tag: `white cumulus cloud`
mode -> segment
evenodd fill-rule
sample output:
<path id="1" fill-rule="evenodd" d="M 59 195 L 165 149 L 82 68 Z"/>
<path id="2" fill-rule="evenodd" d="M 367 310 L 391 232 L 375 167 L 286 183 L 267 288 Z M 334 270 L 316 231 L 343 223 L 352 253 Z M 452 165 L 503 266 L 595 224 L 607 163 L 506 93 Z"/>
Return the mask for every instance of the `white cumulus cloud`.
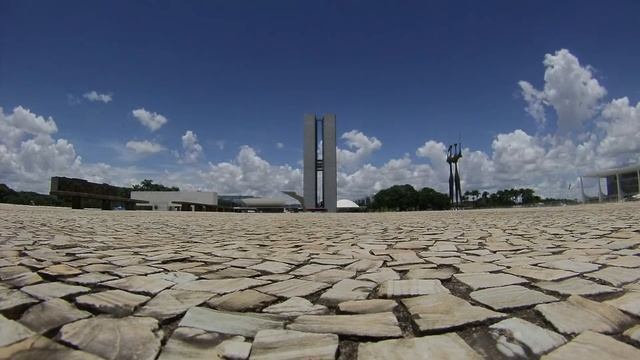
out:
<path id="1" fill-rule="evenodd" d="M 340 168 L 351 169 L 362 164 L 363 161 L 382 146 L 382 142 L 375 137 L 370 137 L 357 130 L 352 130 L 341 135 L 341 139 L 347 144 L 347 149 L 337 148 L 337 163 Z"/>
<path id="2" fill-rule="evenodd" d="M 131 140 L 126 143 L 126 147 L 137 154 L 146 155 L 156 154 L 165 150 L 165 147 L 158 143 L 153 142 L 148 140 L 139 141 Z"/>
<path id="3" fill-rule="evenodd" d="M 168 122 L 168 119 L 162 115 L 157 113 L 148 111 L 144 108 L 140 108 L 132 111 L 133 116 L 143 125 L 147 127 L 150 131 L 155 131 L 159 129 Z"/>
<path id="4" fill-rule="evenodd" d="M 198 161 L 202 157 L 203 151 L 203 147 L 199 144 L 197 136 L 193 131 L 187 130 L 181 138 L 182 141 L 183 153 L 180 160 L 184 163 L 194 163 Z"/>
<path id="5" fill-rule="evenodd" d="M 558 128 L 564 132 L 580 128 L 583 122 L 592 118 L 600 109 L 601 101 L 608 92 L 593 76 L 590 66 L 582 66 L 576 56 L 566 49 L 561 49 L 552 54 L 546 54 L 543 63 L 545 67 L 543 90 L 537 90 L 527 81 L 519 81 L 523 96 L 527 103 L 526 111 L 534 117 L 540 124 L 544 124 L 546 120 L 544 108 L 548 106 L 552 107 L 557 114 Z"/>
<path id="6" fill-rule="evenodd" d="M 91 91 L 84 94 L 82 96 L 92 102 L 102 102 L 106 104 L 107 103 L 111 102 L 113 99 L 113 94 L 101 94 L 94 90 Z"/>

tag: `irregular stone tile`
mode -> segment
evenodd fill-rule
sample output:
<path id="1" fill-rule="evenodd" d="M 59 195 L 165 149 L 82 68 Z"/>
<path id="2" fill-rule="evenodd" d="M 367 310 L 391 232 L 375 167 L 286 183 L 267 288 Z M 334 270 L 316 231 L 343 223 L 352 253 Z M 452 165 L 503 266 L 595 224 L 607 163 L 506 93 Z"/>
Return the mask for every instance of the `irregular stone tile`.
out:
<path id="1" fill-rule="evenodd" d="M 226 265 L 238 268 L 244 268 L 252 266 L 258 264 L 262 262 L 262 260 L 258 259 L 234 259 L 234 260 L 227 262 L 225 262 L 225 266 Z"/>
<path id="2" fill-rule="evenodd" d="M 377 292 L 378 296 L 387 298 L 392 297 L 410 296 L 443 293 L 449 293 L 449 290 L 443 286 L 439 280 L 430 280 L 412 279 L 410 280 L 390 280 L 385 282 L 379 287 Z"/>
<path id="3" fill-rule="evenodd" d="M 204 264 L 203 262 L 174 262 L 172 263 L 167 263 L 155 265 L 154 266 L 165 270 L 173 272 L 174 271 L 181 271 L 181 270 L 185 271 L 191 268 L 194 268 L 200 266 Z"/>
<path id="4" fill-rule="evenodd" d="M 29 305 L 34 304 L 39 302 L 39 301 L 24 293 L 18 290 L 14 290 L 2 288 L 0 288 L 0 312 L 10 312 L 16 309 Z"/>
<path id="5" fill-rule="evenodd" d="M 29 273 L 32 271 L 27 267 L 17 265 L 19 266 L 12 266 L 0 267 L 0 280 L 7 280 L 15 276 L 25 273 Z"/>
<path id="6" fill-rule="evenodd" d="M 163 272 L 147 275 L 152 278 L 156 278 L 166 280 L 178 284 L 193 281 L 198 279 L 198 277 L 190 273 L 186 272 L 182 272 L 176 271 L 178 272 Z"/>
<path id="7" fill-rule="evenodd" d="M 454 265 L 457 269 L 464 273 L 488 273 L 497 271 L 505 269 L 505 267 L 496 265 L 491 263 L 477 262 L 472 263 L 467 263 Z"/>
<path id="8" fill-rule="evenodd" d="M 614 333 L 620 331 L 627 325 L 632 323 L 634 320 L 613 306 L 586 299 L 576 295 L 569 297 L 566 301 L 549 304 L 536 305 L 535 309 L 540 313 L 560 332 L 566 334 L 577 334 L 589 330 L 604 333 Z"/>
<path id="9" fill-rule="evenodd" d="M 437 359 L 446 360 L 450 359 L 463 360 L 479 360 L 483 358 L 477 353 L 461 338 L 457 334 L 448 333 L 450 334 L 427 336 L 414 338 L 387 340 L 371 343 L 360 343 L 358 347 L 358 360 L 383 360 L 399 358 L 414 359 Z"/>
<path id="10" fill-rule="evenodd" d="M 161 292 L 136 312 L 136 316 L 146 316 L 155 318 L 161 321 L 172 318 L 185 312 L 189 309 L 203 303 L 212 297 L 212 293 L 203 292 L 168 289 Z"/>
<path id="11" fill-rule="evenodd" d="M 288 280 L 294 277 L 294 276 L 286 274 L 269 274 L 271 275 L 266 275 L 258 277 L 255 278 L 259 280 L 264 280 L 273 282 L 282 281 Z"/>
<path id="12" fill-rule="evenodd" d="M 82 271 L 68 265 L 62 264 L 55 264 L 57 265 L 52 265 L 46 268 L 39 270 L 39 273 L 42 274 L 52 276 L 70 276 L 77 275 L 82 273 Z"/>
<path id="13" fill-rule="evenodd" d="M 285 263 L 273 261 L 267 261 L 249 267 L 247 268 L 254 270 L 266 273 L 273 274 L 279 274 L 286 273 L 291 270 L 293 266 Z"/>
<path id="14" fill-rule="evenodd" d="M 245 268 L 241 268 L 229 267 L 216 272 L 207 274 L 202 276 L 202 278 L 213 280 L 228 279 L 243 278 L 247 278 L 255 276 L 261 274 L 258 271 Z"/>
<path id="15" fill-rule="evenodd" d="M 341 312 L 359 314 L 377 313 L 386 312 L 392 312 L 398 305 L 395 300 L 377 299 L 371 299 L 369 300 L 361 300 L 347 301 L 339 303 L 338 307 Z"/>
<path id="16" fill-rule="evenodd" d="M 283 302 L 272 305 L 262 310 L 265 313 L 275 314 L 288 317 L 293 317 L 303 315 L 313 315 L 324 314 L 328 312 L 328 308 L 324 305 L 316 304 L 315 305 L 306 299 L 299 297 L 292 297 Z"/>
<path id="17" fill-rule="evenodd" d="M 60 282 L 52 282 L 48 283 L 43 283 L 24 287 L 20 290 L 32 296 L 42 300 L 46 300 L 84 293 L 85 293 L 91 290 L 87 287 L 71 285 Z"/>
<path id="18" fill-rule="evenodd" d="M 457 257 L 427 257 L 426 260 L 434 264 L 439 265 L 453 265 L 462 263 L 463 261 L 461 258 Z"/>
<path id="19" fill-rule="evenodd" d="M 571 278 L 555 282 L 539 282 L 534 284 L 536 287 L 566 295 L 594 295 L 618 292 L 622 290 L 620 289 L 599 284 L 582 278 Z"/>
<path id="20" fill-rule="evenodd" d="M 266 281 L 248 278 L 238 278 L 236 279 L 203 280 L 195 280 L 195 281 L 178 284 L 173 288 L 177 290 L 200 291 L 209 292 L 215 294 L 224 294 L 242 290 L 262 285 L 268 284 L 270 282 Z"/>
<path id="21" fill-rule="evenodd" d="M 578 275 L 576 273 L 568 271 L 556 269 L 543 268 L 534 266 L 524 265 L 526 266 L 516 266 L 506 270 L 504 272 L 519 276 L 545 281 L 550 281 L 564 279 Z"/>
<path id="22" fill-rule="evenodd" d="M 333 265 L 309 264 L 308 264 L 290 272 L 291 275 L 300 276 L 305 276 L 317 273 L 321 271 L 323 271 L 331 269 L 336 267 L 337 266 Z"/>
<path id="23" fill-rule="evenodd" d="M 359 280 L 348 279 L 344 279 L 333 286 L 322 294 L 319 300 L 322 304 L 335 305 L 341 302 L 351 300 L 357 300 L 366 299 L 373 288 L 374 288 L 378 285 L 372 282 Z"/>
<path id="24" fill-rule="evenodd" d="M 224 341 L 217 347 L 219 354 L 223 359 L 238 360 L 245 360 L 249 358 L 251 351 L 252 347 L 252 343 L 235 340 L 232 339 Z"/>
<path id="25" fill-rule="evenodd" d="M 640 342 L 640 325 L 633 326 L 635 327 L 630 328 L 622 334 L 629 338 L 632 339 L 637 342 Z"/>
<path id="26" fill-rule="evenodd" d="M 541 355 L 566 343 L 566 339 L 561 335 L 552 331 L 543 328 L 524 320 L 517 318 L 510 318 L 497 323 L 490 326 L 490 333 L 497 342 L 497 349 L 509 358 L 518 357 L 526 358 L 530 352 L 536 355 Z"/>
<path id="27" fill-rule="evenodd" d="M 338 336 L 334 334 L 322 334 L 310 333 L 288 330 L 261 330 L 256 336 L 252 345 L 251 360 L 286 360 L 307 359 L 330 360 L 335 359 L 338 346 Z"/>
<path id="28" fill-rule="evenodd" d="M 326 283 L 310 281 L 298 279 L 292 279 L 275 283 L 257 288 L 258 291 L 280 297 L 301 297 L 309 295 L 329 287 L 330 285 Z"/>
<path id="29" fill-rule="evenodd" d="M 630 291 L 620 297 L 605 302 L 605 304 L 611 305 L 619 309 L 636 316 L 640 316 L 640 292 L 634 291 Z"/>
<path id="30" fill-rule="evenodd" d="M 269 329 L 282 329 L 284 326 L 284 322 L 275 318 L 265 314 L 247 313 L 235 313 L 218 311 L 201 307 L 194 307 L 188 310 L 186 314 L 180 322 L 178 326 L 192 327 L 210 331 L 233 335 L 240 335 L 248 337 L 255 337 L 258 331 Z"/>
<path id="31" fill-rule="evenodd" d="M 598 271 L 590 273 L 584 275 L 588 277 L 601 280 L 611 284 L 617 287 L 627 283 L 635 281 L 640 279 L 640 273 L 637 269 L 633 269 L 618 267 L 608 267 Z"/>
<path id="32" fill-rule="evenodd" d="M 65 279 L 66 283 L 67 282 L 83 285 L 93 285 L 107 281 L 117 279 L 117 277 L 110 275 L 98 272 L 93 272 L 89 273 L 85 273 L 78 276 L 73 277 Z"/>
<path id="33" fill-rule="evenodd" d="M 615 259 L 606 261 L 607 265 L 622 267 L 631 268 L 635 268 L 640 267 L 640 256 L 621 256 Z"/>
<path id="34" fill-rule="evenodd" d="M 86 272 L 105 272 L 113 270 L 118 268 L 119 267 L 111 264 L 93 264 L 82 267 L 82 270 Z"/>
<path id="35" fill-rule="evenodd" d="M 38 304 L 31 307 L 24 313 L 20 319 L 20 323 L 26 326 L 36 333 L 42 334 L 56 328 L 71 322 L 90 317 L 91 313 L 85 311 L 79 310 L 69 303 L 64 300 L 56 298 Z"/>
<path id="36" fill-rule="evenodd" d="M 365 273 L 357 277 L 356 280 L 363 280 L 372 281 L 378 284 L 380 284 L 389 280 L 399 280 L 400 278 L 397 272 L 391 269 L 386 268 L 382 268 L 377 271 Z"/>
<path id="37" fill-rule="evenodd" d="M 98 292 L 80 296 L 75 299 L 76 304 L 88 308 L 104 313 L 108 313 L 117 316 L 124 316 L 132 314 L 136 308 L 150 299 L 149 297 L 120 290 L 107 290 L 109 291 Z"/>
<path id="38" fill-rule="evenodd" d="M 356 262 L 352 263 L 345 267 L 345 270 L 353 271 L 357 272 L 361 272 L 373 270 L 380 268 L 383 264 L 385 262 L 381 260 L 361 259 Z"/>
<path id="39" fill-rule="evenodd" d="M 488 306 L 495 310 L 503 310 L 519 308 L 549 302 L 557 301 L 558 299 L 552 296 L 517 285 L 504 286 L 506 287 L 489 288 L 472 292 L 470 296 L 472 299 Z"/>
<path id="40" fill-rule="evenodd" d="M 350 264 L 358 260 L 356 259 L 342 258 L 315 258 L 311 260 L 311 262 L 319 264 L 330 265 L 335 265 L 342 266 Z"/>
<path id="41" fill-rule="evenodd" d="M 640 358 L 640 351 L 632 346 L 616 340 L 608 336 L 589 331 L 586 331 L 576 337 L 571 341 L 548 354 L 542 357 L 541 360 L 607 360 L 630 359 L 636 359 Z"/>
<path id="42" fill-rule="evenodd" d="M 14 275 L 4 280 L 6 284 L 16 287 L 21 287 L 35 284 L 39 283 L 43 281 L 42 277 L 38 273 L 32 272 L 26 272 Z"/>
<path id="43" fill-rule="evenodd" d="M 233 311 L 242 311 L 258 309 L 277 300 L 277 298 L 251 289 L 230 293 L 210 300 L 206 303 L 210 306 L 220 310 Z"/>
<path id="44" fill-rule="evenodd" d="M 599 269 L 600 265 L 590 263 L 580 262 L 572 260 L 559 260 L 555 261 L 539 264 L 539 266 L 569 271 L 577 273 L 582 273 L 591 272 Z"/>
<path id="45" fill-rule="evenodd" d="M 336 283 L 344 279 L 355 277 L 356 273 L 355 271 L 351 271 L 339 269 L 331 269 L 323 271 L 303 277 L 302 280 L 312 281 L 317 282 L 322 282 L 330 284 Z"/>
<path id="46" fill-rule="evenodd" d="M 130 266 L 120 267 L 109 271 L 110 273 L 115 274 L 121 277 L 136 275 L 145 275 L 159 272 L 162 270 L 157 268 L 149 266 L 143 265 L 134 265 Z"/>
<path id="47" fill-rule="evenodd" d="M 297 317 L 293 322 L 286 327 L 288 329 L 306 332 L 327 333 L 332 333 L 342 335 L 350 335 L 368 337 L 397 337 L 402 336 L 402 332 L 393 313 L 388 312 L 386 313 L 347 315 L 305 315 Z"/>
<path id="48" fill-rule="evenodd" d="M 494 287 L 527 283 L 527 280 L 510 274 L 498 273 L 500 274 L 482 273 L 466 273 L 464 274 L 455 274 L 454 278 L 475 290 Z"/>
<path id="49" fill-rule="evenodd" d="M 439 268 L 437 269 L 413 269 L 409 270 L 405 276 L 404 275 L 405 279 L 431 279 L 446 280 L 450 279 L 453 274 L 455 274 L 455 270 L 451 268 Z"/>
<path id="50" fill-rule="evenodd" d="M 169 281 L 145 276 L 131 276 L 102 283 L 103 285 L 118 289 L 148 295 L 154 295 L 161 291 L 174 285 L 174 283 Z"/>
<path id="51" fill-rule="evenodd" d="M 12 344 L 19 341 L 30 337 L 36 334 L 28 328 L 18 322 L 8 319 L 1 315 L 0 316 L 0 347 Z"/>
<path id="52" fill-rule="evenodd" d="M 184 327 L 178 327 L 172 334 L 157 360 L 207 359 L 222 359 L 224 354 L 223 344 L 230 342 L 242 344 L 245 348 L 246 356 L 236 358 L 247 359 L 251 348 L 251 344 L 244 342 L 244 338 L 239 336 L 232 336 L 210 332 L 200 329 Z"/>
<path id="53" fill-rule="evenodd" d="M 0 359 L 16 359 L 27 360 L 31 359 L 38 360 L 42 359 L 53 360 L 104 360 L 103 358 L 81 351 L 72 349 L 68 347 L 59 344 L 43 336 L 36 335 L 4 347 L 0 347 Z"/>
<path id="54" fill-rule="evenodd" d="M 412 316 L 412 320 L 421 331 L 445 330 L 467 324 L 478 323 L 484 321 L 506 317 L 506 315 L 501 313 L 492 311 L 479 306 L 473 306 L 466 301 L 450 294 L 445 293 L 410 298 L 406 298 L 401 300 Z"/>
<path id="55" fill-rule="evenodd" d="M 154 360 L 160 349 L 160 341 L 162 336 L 157 333 L 159 323 L 155 319 L 143 317 L 129 317 L 116 319 L 112 318 L 95 318 L 80 320 L 62 327 L 58 334 L 60 340 L 82 350 L 107 359 L 140 360 L 148 359 Z"/>

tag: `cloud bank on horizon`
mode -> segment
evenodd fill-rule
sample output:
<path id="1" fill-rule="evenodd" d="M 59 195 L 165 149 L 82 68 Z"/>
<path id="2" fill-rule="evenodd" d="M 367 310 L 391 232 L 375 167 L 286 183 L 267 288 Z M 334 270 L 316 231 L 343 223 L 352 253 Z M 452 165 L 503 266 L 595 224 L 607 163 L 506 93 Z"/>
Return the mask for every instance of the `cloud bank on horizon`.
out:
<path id="1" fill-rule="evenodd" d="M 492 139 L 490 152 L 465 148 L 460 164 L 463 190 L 493 190 L 515 187 L 529 187 L 545 197 L 578 197 L 578 192 L 568 190 L 582 172 L 640 162 L 640 102 L 634 106 L 627 97 L 606 100 L 607 90 L 594 76 L 591 66 L 582 64 L 569 50 L 562 49 L 544 56 L 543 86 L 538 89 L 528 81 L 522 80 L 517 83 L 525 103 L 524 110 L 538 123 L 539 131 L 534 135 L 520 129 L 498 134 Z M 172 150 L 178 166 L 162 171 L 141 166 L 114 166 L 106 162 L 85 163 L 68 140 L 54 137 L 59 128 L 53 118 L 36 114 L 20 104 L 10 112 L 0 108 L 0 180 L 17 189 L 47 192 L 49 176 L 70 176 L 119 185 L 130 185 L 146 178 L 187 189 L 211 190 L 223 194 L 278 195 L 281 190 L 302 191 L 302 170 L 299 165 L 275 165 L 264 159 L 251 145 L 241 145 L 235 159 L 227 162 L 212 163 L 207 161 L 195 130 L 187 130 L 181 137 L 181 149 Z M 379 138 L 355 129 L 342 134 L 343 147 L 338 147 L 338 192 L 340 198 L 358 199 L 395 184 L 409 184 L 419 187 L 428 186 L 446 192 L 448 177 L 445 143 L 432 139 L 426 140 L 423 145 L 379 166 L 368 163 L 371 155 L 382 148 L 383 143 Z M 138 140 L 130 139 L 122 147 L 143 158 L 169 149 L 158 140 Z M 155 132 L 169 121 L 164 115 L 138 108 L 132 111 L 132 116 L 151 132 Z M 91 101 L 111 102 L 112 96 L 93 92 L 82 95 Z M 554 119 L 557 131 L 549 130 Z"/>

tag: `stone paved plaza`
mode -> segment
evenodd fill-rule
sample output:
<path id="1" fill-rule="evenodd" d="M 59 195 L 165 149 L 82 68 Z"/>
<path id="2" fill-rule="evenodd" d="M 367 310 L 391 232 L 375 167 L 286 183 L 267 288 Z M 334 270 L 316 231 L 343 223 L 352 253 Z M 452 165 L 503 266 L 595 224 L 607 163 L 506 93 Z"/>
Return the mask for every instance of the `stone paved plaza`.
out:
<path id="1" fill-rule="evenodd" d="M 76 210 L 0 205 L 0 359 L 286 359 L 505 359 L 509 358 L 576 359 L 640 359 L 640 202 L 553 208 L 371 214 L 251 214 Z"/>

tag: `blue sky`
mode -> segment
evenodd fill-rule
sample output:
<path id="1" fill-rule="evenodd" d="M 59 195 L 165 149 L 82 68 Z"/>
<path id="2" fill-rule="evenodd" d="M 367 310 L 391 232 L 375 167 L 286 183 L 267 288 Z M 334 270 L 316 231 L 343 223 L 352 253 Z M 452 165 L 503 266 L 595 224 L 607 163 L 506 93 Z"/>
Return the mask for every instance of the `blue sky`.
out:
<path id="1" fill-rule="evenodd" d="M 399 181 L 444 189 L 437 150 L 461 137 L 466 148 L 489 161 L 468 159 L 467 187 L 488 189 L 519 185 L 538 186 L 541 192 L 569 196 L 576 194 L 559 191 L 574 182 L 582 169 L 638 161 L 637 149 L 600 149 L 618 130 L 597 125 L 602 121 L 634 127 L 638 119 L 622 110 L 606 117 L 602 112 L 617 99 L 628 98 L 627 109 L 633 109 L 640 98 L 640 49 L 637 44 L 640 2 L 554 1 L 521 2 L 507 1 L 321 1 L 311 2 L 289 1 L 133 1 L 3 1 L 0 5 L 0 103 L 6 123 L 19 127 L 15 107 L 27 108 L 29 116 L 53 119 L 58 131 L 45 134 L 55 143 L 66 140 L 66 153 L 53 159 L 25 155 L 22 143 L 39 135 L 26 130 L 17 141 L 5 139 L 5 163 L 0 162 L 0 178 L 16 186 L 47 191 L 41 176 L 72 170 L 92 179 L 124 184 L 147 176 L 186 187 L 267 195 L 280 187 L 299 188 L 302 118 L 305 112 L 336 112 L 339 135 L 353 131 L 339 146 L 343 151 L 342 195 L 354 198 Z M 575 58 L 586 77 L 595 80 L 605 92 L 594 95 L 592 107 L 568 120 L 559 119 L 559 102 L 551 100 L 554 85 L 544 79 L 549 69 L 564 69 Z M 559 177 L 547 173 L 563 164 L 541 164 L 568 140 L 577 148 L 595 134 L 594 157 Z M 501 163 L 500 134 L 537 159 L 534 178 L 511 169 L 515 164 Z M 549 93 L 538 98 L 545 115 L 544 124 L 529 113 L 520 80 Z M 141 123 L 132 112 L 140 108 L 169 120 L 154 131 Z M 569 100 L 580 104 L 590 94 L 565 88 Z M 201 150 L 185 146 L 183 138 L 188 130 L 195 134 Z M 546 54 L 553 56 L 565 48 L 570 56 L 543 66 Z M 216 180 L 231 173 L 243 179 L 235 185 Z M 259 180 L 261 176 L 287 179 L 264 186 Z M 110 95 L 109 102 L 91 100 L 83 94 Z M 372 182 L 364 181 L 366 172 L 387 174 Z M 156 148 L 126 147 L 127 142 L 145 143 Z M 394 159 L 404 164 L 397 172 Z M 579 126 L 559 128 L 562 122 Z M 580 79 L 569 76 L 559 83 Z M 267 168 L 261 173 L 251 166 Z M 65 156 L 71 162 L 58 164 Z"/>

